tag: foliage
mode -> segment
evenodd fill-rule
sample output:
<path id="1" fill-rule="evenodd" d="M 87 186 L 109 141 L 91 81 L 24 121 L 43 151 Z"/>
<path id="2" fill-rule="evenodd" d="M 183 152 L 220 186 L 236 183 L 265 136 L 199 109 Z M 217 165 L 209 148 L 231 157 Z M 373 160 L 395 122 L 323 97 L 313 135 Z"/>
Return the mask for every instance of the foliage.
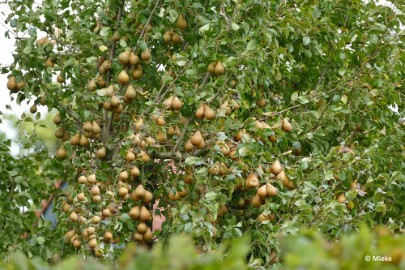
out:
<path id="1" fill-rule="evenodd" d="M 248 249 L 245 239 L 237 239 L 210 254 L 198 254 L 197 250 L 193 248 L 192 238 L 184 236 L 174 236 L 166 246 L 161 242 L 151 251 L 134 244 L 129 245 L 120 257 L 115 265 L 108 262 L 98 262 L 90 257 L 84 260 L 77 256 L 68 258 L 60 262 L 60 258 L 52 258 L 56 265 L 50 266 L 37 258 L 29 260 L 21 253 L 17 253 L 13 254 L 8 262 L 0 262 L 0 267 L 7 270 L 20 269 L 30 269 L 35 270 L 52 269 L 57 270 L 80 269 L 94 269 L 98 270 L 111 269 L 150 269 L 154 270 L 165 269 L 190 269 L 201 270 L 234 269 L 240 270 L 247 269 L 246 263 L 244 259 Z"/>
<path id="2" fill-rule="evenodd" d="M 32 239 L 40 235 L 42 245 L 30 252 L 49 258 L 58 251 L 62 257 L 75 253 L 105 257 L 117 257 L 122 249 L 117 248 L 134 240 L 153 245 L 152 239 L 165 240 L 172 233 L 189 232 L 204 253 L 216 250 L 219 243 L 245 235 L 251 235 L 249 263 L 253 268 L 269 264 L 280 251 L 279 239 L 297 232 L 301 228 L 317 226 L 329 239 L 339 239 L 344 233 L 356 230 L 361 221 L 372 227 L 380 224 L 398 233 L 404 228 L 405 202 L 404 93 L 404 15 L 399 8 L 378 5 L 373 1 L 350 0 L 336 1 L 192 1 L 76 0 L 43 1 L 41 8 L 31 0 L 9 1 L 12 12 L 6 20 L 17 36 L 14 63 L 1 71 L 9 74 L 8 89 L 17 103 L 33 100 L 35 104 L 31 108 L 34 120 L 39 118 L 36 105 L 59 110 L 55 123 L 59 140 L 55 158 L 50 158 L 45 150 L 31 155 L 39 164 L 30 163 L 23 166 L 30 176 L 28 195 L 37 202 L 47 194 L 57 193 L 58 223 L 50 235 L 44 227 L 32 228 Z M 63 192 L 41 186 L 41 177 L 68 182 L 67 190 Z M 167 216 L 162 231 L 151 233 L 151 213 Z M 397 113 L 388 107 L 397 105 Z"/>
<path id="3" fill-rule="evenodd" d="M 307 230 L 295 236 L 291 236 L 285 241 L 283 251 L 286 269 L 405 269 L 405 240 L 404 235 L 393 237 L 392 232 L 383 227 L 379 227 L 372 233 L 364 225 L 359 232 L 344 235 L 339 242 L 328 242 L 319 232 Z"/>

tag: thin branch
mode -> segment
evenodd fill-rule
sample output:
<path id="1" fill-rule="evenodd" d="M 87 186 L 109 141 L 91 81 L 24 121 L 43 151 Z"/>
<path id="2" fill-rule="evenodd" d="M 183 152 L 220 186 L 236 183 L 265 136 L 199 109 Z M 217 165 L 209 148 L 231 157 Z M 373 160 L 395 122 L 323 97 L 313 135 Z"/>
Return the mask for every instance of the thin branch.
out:
<path id="1" fill-rule="evenodd" d="M 182 132 L 179 137 L 176 143 L 171 152 L 174 153 L 176 152 L 180 144 L 183 140 L 186 133 L 188 129 L 188 126 L 190 123 L 194 118 L 194 114 L 193 114 L 188 118 L 187 119 Z"/>
<path id="2" fill-rule="evenodd" d="M 149 25 L 153 16 L 153 15 L 157 8 L 160 3 L 160 0 L 158 0 L 155 5 L 152 11 L 149 16 L 147 21 L 144 26 L 141 32 L 139 39 L 142 39 L 143 37 L 146 33 L 147 26 Z"/>

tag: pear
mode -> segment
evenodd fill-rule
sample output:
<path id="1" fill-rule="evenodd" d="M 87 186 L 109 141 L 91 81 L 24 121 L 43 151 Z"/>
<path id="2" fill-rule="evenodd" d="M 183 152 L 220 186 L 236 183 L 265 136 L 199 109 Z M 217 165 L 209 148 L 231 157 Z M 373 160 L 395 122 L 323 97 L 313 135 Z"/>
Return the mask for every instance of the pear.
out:
<path id="1" fill-rule="evenodd" d="M 137 232 L 141 234 L 144 234 L 147 230 L 148 227 L 147 226 L 144 222 L 140 222 L 137 226 Z"/>
<path id="2" fill-rule="evenodd" d="M 156 138 L 159 143 L 163 143 L 167 142 L 167 138 L 166 134 L 160 131 L 159 131 Z"/>
<path id="3" fill-rule="evenodd" d="M 225 109 L 225 113 L 226 115 L 230 115 L 232 112 L 232 110 L 230 106 L 229 107 L 229 103 L 230 102 L 226 101 L 220 105 L 220 109 Z"/>
<path id="4" fill-rule="evenodd" d="M 172 40 L 172 36 L 170 31 L 166 31 L 163 36 L 163 41 L 167 44 L 171 42 Z"/>
<path id="5" fill-rule="evenodd" d="M 89 145 L 89 139 L 85 136 L 82 134 L 80 137 L 79 145 L 83 147 L 85 147 Z"/>
<path id="6" fill-rule="evenodd" d="M 134 195 L 140 198 L 142 198 L 145 194 L 145 190 L 142 184 L 141 184 L 137 186 L 134 192 Z"/>
<path id="7" fill-rule="evenodd" d="M 150 161 L 150 157 L 145 151 L 141 151 L 140 156 L 141 156 L 141 160 L 145 163 Z"/>
<path id="8" fill-rule="evenodd" d="M 124 95 L 125 98 L 126 96 L 126 98 L 131 100 L 135 98 L 137 93 L 136 92 L 136 91 L 132 85 L 129 85 L 126 90 L 126 91 Z"/>
<path id="9" fill-rule="evenodd" d="M 151 214 L 150 213 L 146 208 L 145 206 L 142 206 L 140 212 L 140 220 L 144 222 L 149 220 L 151 218 Z"/>
<path id="10" fill-rule="evenodd" d="M 243 130 L 239 131 L 235 136 L 235 140 L 237 141 L 241 141 L 243 136 L 245 133 L 245 131 Z"/>
<path id="11" fill-rule="evenodd" d="M 141 118 L 136 122 L 135 123 L 135 127 L 137 130 L 141 130 L 144 126 L 144 122 L 143 118 Z"/>
<path id="12" fill-rule="evenodd" d="M 151 53 L 149 49 L 150 48 L 146 48 L 142 53 L 141 55 L 141 59 L 146 62 L 150 60 L 151 58 Z"/>
<path id="13" fill-rule="evenodd" d="M 207 68 L 207 71 L 210 73 L 208 74 L 215 75 L 215 63 L 213 62 L 214 63 L 210 63 Z"/>
<path id="14" fill-rule="evenodd" d="M 83 175 L 82 175 L 78 177 L 78 183 L 81 184 L 85 184 L 87 180 L 87 178 Z"/>
<path id="15" fill-rule="evenodd" d="M 185 145 L 185 150 L 188 152 L 192 151 L 194 147 L 190 140 L 188 140 Z"/>
<path id="16" fill-rule="evenodd" d="M 143 73 L 143 69 L 141 65 L 136 65 L 132 71 L 132 73 L 131 74 L 134 79 L 138 79 L 142 77 Z"/>
<path id="17" fill-rule="evenodd" d="M 138 167 L 134 166 L 130 171 L 131 176 L 136 177 L 138 177 L 140 175 L 140 171 Z"/>
<path id="18" fill-rule="evenodd" d="M 177 192 L 170 191 L 169 194 L 169 199 L 173 201 L 175 201 L 179 199 L 180 197 L 179 193 L 176 191 Z"/>
<path id="19" fill-rule="evenodd" d="M 94 174 L 90 174 L 92 175 L 87 176 L 87 181 L 93 184 L 95 184 L 97 182 L 96 175 Z"/>
<path id="20" fill-rule="evenodd" d="M 92 121 L 92 132 L 95 134 L 99 134 L 101 131 L 101 129 L 99 125 L 96 121 Z"/>
<path id="21" fill-rule="evenodd" d="M 131 53 L 128 49 L 127 51 L 121 52 L 118 57 L 119 62 L 124 66 L 126 66 L 130 63 L 130 59 Z"/>
<path id="22" fill-rule="evenodd" d="M 163 105 L 168 109 L 171 109 L 172 107 L 172 105 L 174 98 L 175 97 L 171 96 L 170 97 L 166 99 L 163 101 Z"/>
<path id="23" fill-rule="evenodd" d="M 344 194 L 343 193 L 339 195 L 337 199 L 339 203 L 344 203 L 346 200 L 346 198 Z"/>
<path id="24" fill-rule="evenodd" d="M 134 66 L 140 63 L 140 59 L 137 55 L 132 52 L 130 53 L 130 57 L 129 59 L 130 65 Z"/>
<path id="25" fill-rule="evenodd" d="M 63 83 L 65 82 L 65 79 L 62 73 L 59 73 L 57 76 L 57 82 L 62 84 Z"/>
<path id="26" fill-rule="evenodd" d="M 256 105 L 261 108 L 265 107 L 266 103 L 266 99 L 264 98 L 260 98 L 260 99 L 256 101 Z"/>
<path id="27" fill-rule="evenodd" d="M 267 190 L 266 185 L 262 185 L 257 191 L 257 193 L 256 193 L 259 197 L 264 198 L 267 196 Z"/>
<path id="28" fill-rule="evenodd" d="M 277 188 L 272 185 L 269 183 L 268 183 L 264 186 L 266 186 L 266 190 L 267 196 L 276 196 L 278 193 Z"/>
<path id="29" fill-rule="evenodd" d="M 146 232 L 144 233 L 143 238 L 144 241 L 148 242 L 152 240 L 154 235 L 153 234 L 150 228 L 148 227 Z"/>
<path id="30" fill-rule="evenodd" d="M 54 67 L 54 63 L 51 57 L 48 57 L 45 63 L 46 68 L 47 67 L 49 67 L 53 68 Z"/>
<path id="31" fill-rule="evenodd" d="M 171 106 L 174 110 L 179 110 L 181 109 L 183 104 L 181 100 L 177 97 L 174 97 L 172 101 Z"/>
<path id="32" fill-rule="evenodd" d="M 55 137 L 60 139 L 61 138 L 64 136 L 65 130 L 61 127 L 59 128 L 55 131 Z"/>
<path id="33" fill-rule="evenodd" d="M 78 221 L 78 216 L 74 211 L 69 215 L 69 219 L 73 221 L 74 222 Z"/>
<path id="34" fill-rule="evenodd" d="M 30 107 L 30 112 L 34 114 L 35 113 L 37 112 L 37 106 L 38 105 L 34 104 Z"/>
<path id="35" fill-rule="evenodd" d="M 260 185 L 259 181 L 257 177 L 254 173 L 250 173 L 246 179 L 245 185 L 247 189 L 256 188 Z"/>
<path id="36" fill-rule="evenodd" d="M 215 118 L 216 116 L 216 114 L 214 110 L 209 107 L 210 106 L 205 105 L 204 116 L 207 120 L 211 120 Z"/>
<path id="37" fill-rule="evenodd" d="M 290 122 L 288 120 L 284 119 L 283 118 L 282 125 L 282 130 L 286 132 L 288 132 L 292 130 L 292 126 Z"/>
<path id="38" fill-rule="evenodd" d="M 53 121 L 55 125 L 60 125 L 61 123 L 61 118 L 60 113 L 57 113 L 54 118 Z"/>
<path id="39" fill-rule="evenodd" d="M 87 88 L 89 91 L 93 91 L 97 89 L 97 85 L 95 80 L 93 79 L 92 79 L 88 82 L 87 87 Z"/>
<path id="40" fill-rule="evenodd" d="M 280 164 L 279 160 L 276 160 L 272 165 L 270 168 L 271 173 L 276 174 L 274 175 L 278 175 L 282 170 L 281 164 Z"/>
<path id="41" fill-rule="evenodd" d="M 176 24 L 179 29 L 184 30 L 187 28 L 187 23 L 183 15 L 181 13 L 179 16 Z"/>
<path id="42" fill-rule="evenodd" d="M 140 215 L 140 210 L 139 206 L 135 206 L 131 208 L 128 214 L 129 214 L 130 217 L 134 220 L 138 220 Z"/>
<path id="43" fill-rule="evenodd" d="M 92 125 L 90 121 L 86 121 L 83 125 L 82 128 L 84 131 L 88 132 L 92 132 Z"/>
<path id="44" fill-rule="evenodd" d="M 102 147 L 96 151 L 96 157 L 100 159 L 104 159 L 106 155 L 106 147 L 104 146 Z"/>
<path id="45" fill-rule="evenodd" d="M 201 131 L 197 131 L 191 136 L 190 141 L 193 144 L 191 145 L 197 146 L 204 142 L 204 141 L 200 132 Z"/>
<path id="46" fill-rule="evenodd" d="M 128 193 L 128 189 L 125 187 L 120 187 L 118 191 L 118 192 L 121 197 L 125 197 Z"/>
<path id="47" fill-rule="evenodd" d="M 177 44 L 182 42 L 182 40 L 181 36 L 174 32 L 173 32 L 171 36 L 171 39 L 173 43 Z"/>
<path id="48" fill-rule="evenodd" d="M 139 242 L 143 241 L 143 235 L 137 232 L 133 235 L 133 238 L 134 240 Z"/>
<path id="49" fill-rule="evenodd" d="M 111 242 L 112 238 L 113 240 L 113 235 L 112 233 L 107 231 L 106 233 L 105 231 L 104 237 L 104 241 L 108 243 Z"/>
<path id="50" fill-rule="evenodd" d="M 171 137 L 171 136 L 175 135 L 175 128 L 172 126 L 170 126 L 167 130 L 167 135 Z"/>
<path id="51" fill-rule="evenodd" d="M 100 223 L 101 219 L 99 216 L 94 216 L 91 221 L 92 221 L 93 224 L 97 224 Z"/>
<path id="52" fill-rule="evenodd" d="M 257 195 L 256 195 L 252 198 L 252 202 L 251 202 L 254 207 L 261 207 L 259 206 L 263 205 L 263 201 L 262 201 L 261 197 L 260 197 Z"/>
<path id="53" fill-rule="evenodd" d="M 218 61 L 215 66 L 215 74 L 218 75 L 223 75 L 225 71 L 225 69 L 223 65 L 220 61 Z"/>
<path id="54" fill-rule="evenodd" d="M 78 201 L 82 201 L 86 198 L 85 197 L 84 193 L 79 193 L 77 196 Z"/>
<path id="55" fill-rule="evenodd" d="M 48 38 L 49 37 L 45 37 L 41 38 L 36 41 L 36 45 L 39 46 L 44 46 L 48 44 L 51 44 Z"/>
<path id="56" fill-rule="evenodd" d="M 119 74 L 117 78 L 119 84 L 126 85 L 129 83 L 129 76 L 127 72 L 125 71 L 127 70 L 122 70 Z"/>
<path id="57" fill-rule="evenodd" d="M 125 157 L 128 162 L 133 162 L 136 158 L 135 154 L 131 151 L 127 151 L 126 157 Z"/>
<path id="58" fill-rule="evenodd" d="M 98 195 L 100 194 L 100 190 L 98 186 L 96 185 L 94 185 L 91 189 L 91 191 L 90 191 L 93 196 Z"/>
<path id="59" fill-rule="evenodd" d="M 14 76 L 10 76 L 8 79 L 7 84 L 7 88 L 11 91 L 16 91 L 17 89 L 17 84 L 16 80 Z"/>
<path id="60" fill-rule="evenodd" d="M 112 37 L 112 41 L 116 42 L 120 40 L 121 37 L 118 31 L 115 31 Z"/>
<path id="61" fill-rule="evenodd" d="M 65 149 L 61 147 L 61 148 L 58 149 L 55 155 L 56 158 L 59 159 L 65 159 L 67 155 L 66 151 Z"/>
<path id="62" fill-rule="evenodd" d="M 79 145 L 80 139 L 80 134 L 76 133 L 78 134 L 75 134 L 75 135 L 71 137 L 70 141 L 71 145 Z"/>
<path id="63" fill-rule="evenodd" d="M 115 92 L 114 87 L 113 85 L 109 85 L 105 90 L 106 90 L 106 92 L 105 96 L 108 97 L 113 97 L 115 93 L 113 92 Z"/>
<path id="64" fill-rule="evenodd" d="M 158 126 L 162 126 L 166 125 L 166 122 L 163 115 L 162 115 L 158 117 L 157 116 L 156 123 Z"/>
<path id="65" fill-rule="evenodd" d="M 97 247 L 97 242 L 96 238 L 92 238 L 94 239 L 91 239 L 88 243 L 89 248 L 94 249 Z"/>
<path id="66" fill-rule="evenodd" d="M 17 82 L 16 85 L 16 90 L 18 91 L 22 89 L 25 85 L 25 82 L 23 81 L 19 81 L 21 82 Z"/>
<path id="67" fill-rule="evenodd" d="M 196 118 L 199 118 L 200 119 L 204 117 L 205 111 L 205 105 L 203 102 L 198 109 L 197 109 L 195 114 Z"/>
<path id="68" fill-rule="evenodd" d="M 143 202 L 146 203 L 150 202 L 153 198 L 153 194 L 149 191 L 145 190 L 145 193 L 142 199 Z"/>

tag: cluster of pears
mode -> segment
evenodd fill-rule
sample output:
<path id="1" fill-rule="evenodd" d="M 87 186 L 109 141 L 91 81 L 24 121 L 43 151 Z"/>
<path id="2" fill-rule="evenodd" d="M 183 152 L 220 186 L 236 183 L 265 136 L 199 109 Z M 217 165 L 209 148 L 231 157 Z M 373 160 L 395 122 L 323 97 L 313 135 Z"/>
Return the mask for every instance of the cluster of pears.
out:
<path id="1" fill-rule="evenodd" d="M 17 81 L 15 77 L 14 76 L 10 76 L 9 78 L 8 76 L 7 87 L 11 92 L 11 93 L 15 93 L 19 91 L 25 86 L 25 82 L 21 80 L 22 81 Z"/>
<path id="2" fill-rule="evenodd" d="M 211 75 L 223 75 L 225 72 L 225 68 L 221 62 L 222 61 L 215 61 L 217 62 L 213 62 L 208 65 L 207 70 Z"/>
<path id="3" fill-rule="evenodd" d="M 130 210 L 128 214 L 133 220 L 138 221 L 136 232 L 134 232 L 133 239 L 139 242 L 150 242 L 153 238 L 153 234 L 150 228 L 146 223 L 150 220 L 152 216 L 149 210 L 145 206 L 141 206 L 135 205 Z M 141 200 L 143 203 L 147 203 L 151 202 L 153 198 L 153 194 L 149 191 L 144 188 L 142 184 L 139 184 L 131 194 L 131 198 L 136 202 Z"/>
<path id="4" fill-rule="evenodd" d="M 185 144 L 185 150 L 188 152 L 192 151 L 194 148 L 195 146 L 197 149 L 201 149 L 205 147 L 205 141 L 200 131 L 198 129 L 190 138 Z"/>
<path id="5" fill-rule="evenodd" d="M 276 176 L 276 179 L 281 181 L 283 185 L 289 189 L 294 189 L 295 187 L 295 183 L 289 179 L 278 160 L 277 160 L 271 165 L 270 170 L 270 172 Z"/>
<path id="6" fill-rule="evenodd" d="M 208 120 L 212 120 L 216 118 L 216 112 L 211 108 L 203 102 L 202 102 L 200 106 L 196 111 L 195 116 L 199 119 L 204 118 Z"/>

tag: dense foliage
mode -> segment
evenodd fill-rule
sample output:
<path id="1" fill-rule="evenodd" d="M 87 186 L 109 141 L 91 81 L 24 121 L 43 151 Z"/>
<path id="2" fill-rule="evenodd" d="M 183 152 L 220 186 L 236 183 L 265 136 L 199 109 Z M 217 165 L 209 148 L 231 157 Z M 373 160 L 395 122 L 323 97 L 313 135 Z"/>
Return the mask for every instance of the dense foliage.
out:
<path id="1" fill-rule="evenodd" d="M 117 257 L 126 243 L 136 241 L 150 246 L 178 232 L 189 232 L 202 252 L 210 252 L 226 240 L 248 235 L 252 238 L 248 262 L 251 268 L 276 261 L 280 250 L 280 238 L 296 233 L 301 228 L 316 227 L 329 239 L 339 239 L 344 233 L 357 230 L 361 221 L 372 227 L 382 225 L 397 233 L 403 233 L 405 216 L 404 77 L 404 16 L 399 6 L 376 5 L 375 1 L 346 0 L 340 1 L 208 1 L 62 0 L 44 1 L 40 7 L 30 0 L 9 1 L 12 12 L 6 20 L 17 37 L 13 64 L 1 71 L 10 75 L 7 86 L 16 103 L 31 102 L 31 119 L 40 119 L 37 105 L 59 110 L 53 121 L 57 126 L 58 149 L 53 157 L 43 148 L 19 159 L 7 158 L 14 170 L 2 167 L 2 175 L 7 175 L 9 201 L 1 200 L 0 206 L 17 215 L 17 210 L 31 199 L 28 214 L 29 240 L 21 248 L 28 253 L 50 258 L 57 253 L 62 257 L 75 253 L 105 257 Z M 33 218 L 33 210 L 40 207 L 39 201 L 55 194 L 58 224 L 52 229 Z M 1 253 L 21 247 L 17 237 L 0 238 Z M 166 216 L 161 231 L 152 232 L 152 214 Z M 57 181 L 69 183 L 63 192 L 52 187 Z M 15 235 L 13 223 L 6 223 L 5 235 Z M 17 179 L 29 186 L 16 188 Z"/>

